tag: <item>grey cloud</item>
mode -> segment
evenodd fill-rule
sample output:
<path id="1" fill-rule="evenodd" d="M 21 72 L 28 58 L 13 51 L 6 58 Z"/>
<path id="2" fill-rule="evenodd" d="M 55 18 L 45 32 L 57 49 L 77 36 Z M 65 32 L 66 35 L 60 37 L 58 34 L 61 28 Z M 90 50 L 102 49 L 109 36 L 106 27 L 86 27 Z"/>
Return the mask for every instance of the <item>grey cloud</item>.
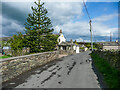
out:
<path id="1" fill-rule="evenodd" d="M 75 40 L 76 39 L 82 38 L 83 39 L 89 41 L 90 39 L 89 26 L 88 22 L 84 21 L 79 22 L 75 21 L 73 24 L 73 20 L 77 17 L 79 19 L 81 18 L 83 14 L 82 9 L 83 11 L 83 7 L 81 2 L 77 3 L 79 2 L 61 2 L 54 3 L 56 2 L 45 2 L 45 7 L 46 7 L 48 11 L 48 15 L 51 19 L 53 24 L 54 29 L 55 28 L 55 32 L 57 33 L 60 31 L 56 29 L 57 26 L 59 28 L 57 29 L 62 29 L 64 34 L 68 41 L 69 40 L 72 38 Z M 31 6 L 34 6 L 34 2 L 28 3 L 22 2 L 24 3 L 12 2 L 6 2 L 4 3 L 3 4 L 2 9 L 3 15 L 2 13 L 3 19 L 3 23 L 2 21 L 3 28 L 3 32 L 4 36 L 13 36 L 11 35 L 16 34 L 17 31 L 22 31 L 20 32 L 24 33 L 23 28 L 24 30 L 24 26 L 23 26 L 29 13 L 31 12 Z M 102 40 L 104 40 L 106 38 L 105 33 L 109 31 L 110 30 L 109 26 L 101 25 L 102 24 L 95 22 L 97 23 L 93 23 L 93 29 L 96 30 L 95 39 Z M 105 36 L 100 36 L 103 35 Z M 104 31 L 105 30 L 107 31 Z"/>
<path id="2" fill-rule="evenodd" d="M 21 32 L 24 33 L 24 24 L 26 20 L 28 13 L 29 9 L 28 12 L 26 9 L 27 12 L 24 11 L 24 8 L 23 11 L 21 10 L 16 6 L 16 8 L 11 5 L 17 5 L 15 4 L 20 5 L 20 7 L 24 6 L 25 3 L 20 3 L 12 2 L 8 2 L 6 3 L 2 3 L 2 36 L 11 36 L 17 33 L 17 32 Z"/>
<path id="3" fill-rule="evenodd" d="M 19 24 L 24 24 L 25 21 L 28 14 L 28 12 L 24 12 L 18 9 L 19 8 L 14 8 L 9 5 L 10 4 L 11 4 L 12 3 L 6 3 L 2 3 L 2 15 L 7 18 L 10 19 L 17 20 L 17 21 L 21 23 Z M 18 4 L 21 5 L 22 8 L 22 5 L 25 5 L 22 3 Z M 16 2 L 11 2 L 13 3 L 12 4 L 16 4 Z M 4 24 L 4 21 L 3 22 Z"/>
<path id="4" fill-rule="evenodd" d="M 22 28 L 26 20 L 28 13 L 30 13 L 31 8 L 29 7 L 34 6 L 35 6 L 34 3 L 27 3 L 27 5 L 24 1 L 24 3 L 12 2 L 5 2 L 7 3 L 2 3 L 2 16 L 5 18 L 2 23 L 3 27 L 3 34 L 7 34 L 11 35 L 13 35 L 8 33 L 8 34 L 7 33 L 7 31 L 16 32 L 17 30 L 16 28 L 16 30 L 11 27 L 7 28 L 7 29 L 6 31 L 6 27 L 10 26 L 11 23 L 14 22 L 17 24 L 21 24 L 20 25 Z M 48 10 L 48 15 L 51 19 L 53 24 L 53 26 L 60 25 L 62 25 L 68 22 L 73 21 L 71 20 L 75 17 L 73 16 L 79 14 L 79 16 L 81 16 L 82 8 L 81 3 L 63 3 L 59 2 L 61 3 L 45 3 L 45 6 Z M 77 9 L 77 10 L 74 9 L 78 8 Z"/>
<path id="5" fill-rule="evenodd" d="M 45 6 L 48 10 L 48 14 L 52 20 L 54 26 L 55 25 L 62 25 L 66 23 L 74 20 L 76 14 L 77 16 L 78 14 L 79 18 L 81 17 L 83 13 L 82 12 L 82 3 L 80 2 L 71 2 L 73 3 L 69 2 L 65 2 L 64 3 L 62 2 L 58 2 L 60 3 L 56 2 L 58 3 L 53 2 L 55 3 L 45 3 Z"/>
<path id="6" fill-rule="evenodd" d="M 17 22 L 17 21 L 6 18 L 2 17 L 4 18 L 2 18 L 4 22 L 2 25 L 2 32 L 3 36 L 11 36 L 17 33 L 18 32 L 20 32 L 25 33 L 23 31 L 24 27 Z"/>

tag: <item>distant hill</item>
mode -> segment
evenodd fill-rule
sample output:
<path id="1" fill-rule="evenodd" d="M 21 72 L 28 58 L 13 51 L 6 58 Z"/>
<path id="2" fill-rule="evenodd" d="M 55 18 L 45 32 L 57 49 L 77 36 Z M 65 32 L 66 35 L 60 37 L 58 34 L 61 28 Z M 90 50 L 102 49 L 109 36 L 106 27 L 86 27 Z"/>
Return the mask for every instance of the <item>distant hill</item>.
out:
<path id="1" fill-rule="evenodd" d="M 1 48 L 2 41 L 7 41 L 13 37 L 11 36 L 9 37 L 1 37 L 0 40 L 0 46 Z"/>
<path id="2" fill-rule="evenodd" d="M 1 36 L 0 41 L 7 41 L 13 37 L 11 36 L 9 37 L 2 37 Z"/>

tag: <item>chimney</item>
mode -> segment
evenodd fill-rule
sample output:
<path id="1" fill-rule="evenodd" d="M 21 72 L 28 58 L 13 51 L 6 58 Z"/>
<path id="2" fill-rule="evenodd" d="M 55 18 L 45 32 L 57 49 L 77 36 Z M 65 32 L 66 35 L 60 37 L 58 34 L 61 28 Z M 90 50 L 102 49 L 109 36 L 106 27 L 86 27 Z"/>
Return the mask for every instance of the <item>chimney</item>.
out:
<path id="1" fill-rule="evenodd" d="M 72 39 L 70 40 L 71 44 L 73 44 L 73 40 Z"/>
<path id="2" fill-rule="evenodd" d="M 62 33 L 62 29 L 60 29 L 60 33 Z"/>

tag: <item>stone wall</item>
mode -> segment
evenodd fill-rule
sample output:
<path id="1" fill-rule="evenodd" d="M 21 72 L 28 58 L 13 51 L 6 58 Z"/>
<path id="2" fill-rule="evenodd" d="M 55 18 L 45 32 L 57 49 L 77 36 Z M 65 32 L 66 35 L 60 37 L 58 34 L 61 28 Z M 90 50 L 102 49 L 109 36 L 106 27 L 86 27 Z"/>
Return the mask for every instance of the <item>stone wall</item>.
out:
<path id="1" fill-rule="evenodd" d="M 4 59 L 3 58 L 0 62 L 0 68 L 2 68 L 1 75 L 2 73 L 2 82 L 4 82 L 13 78 L 21 74 L 26 71 L 31 70 L 31 69 L 42 65 L 54 60 L 58 58 L 59 52 L 57 51 L 53 51 L 55 52 L 47 52 L 34 54 L 22 56 L 15 57 Z"/>
<path id="2" fill-rule="evenodd" d="M 77 53 L 73 50 L 59 50 L 59 54 L 65 55 L 69 55 Z"/>

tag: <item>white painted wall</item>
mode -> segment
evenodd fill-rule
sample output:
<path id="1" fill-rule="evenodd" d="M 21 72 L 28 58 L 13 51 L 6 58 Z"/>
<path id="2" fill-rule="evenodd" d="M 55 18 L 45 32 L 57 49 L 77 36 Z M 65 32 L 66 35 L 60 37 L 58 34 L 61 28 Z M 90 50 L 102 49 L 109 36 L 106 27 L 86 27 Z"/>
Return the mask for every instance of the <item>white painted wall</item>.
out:
<path id="1" fill-rule="evenodd" d="M 79 53 L 79 46 L 76 46 L 76 53 Z"/>
<path id="2" fill-rule="evenodd" d="M 58 36 L 58 40 L 57 40 L 60 45 L 62 42 L 66 42 L 66 40 L 63 34 L 61 33 L 59 37 Z"/>
<path id="3" fill-rule="evenodd" d="M 89 49 L 86 47 L 83 49 L 86 51 Z"/>
<path id="4" fill-rule="evenodd" d="M 60 47 L 61 50 L 63 50 L 63 47 Z"/>
<path id="5" fill-rule="evenodd" d="M 76 50 L 76 45 L 74 45 L 73 48 L 73 50 Z"/>

